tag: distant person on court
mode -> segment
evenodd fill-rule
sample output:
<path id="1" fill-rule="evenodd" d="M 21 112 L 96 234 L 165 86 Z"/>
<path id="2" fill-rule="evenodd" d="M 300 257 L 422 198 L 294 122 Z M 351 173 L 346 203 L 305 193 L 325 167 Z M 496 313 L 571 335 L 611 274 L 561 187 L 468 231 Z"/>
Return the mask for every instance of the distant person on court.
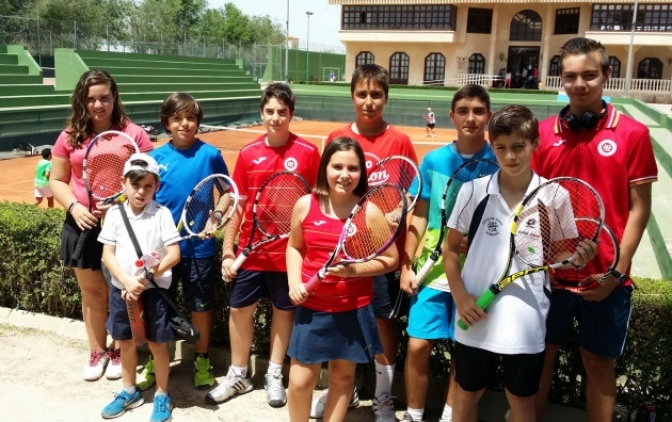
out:
<path id="1" fill-rule="evenodd" d="M 614 232 L 620 244 L 620 259 L 615 269 L 626 276 L 621 281 L 612 276 L 595 289 L 576 293 L 558 289 L 552 294 L 550 312 L 547 319 L 546 354 L 541 390 L 537 396 L 537 420 L 542 421 L 546 400 L 551 384 L 555 359 L 561 345 L 566 342 L 576 319 L 578 323 L 580 351 L 587 377 L 586 390 L 588 416 L 591 422 L 611 422 L 616 399 L 615 359 L 623 353 L 631 311 L 631 296 L 633 288 L 629 275 L 632 261 L 650 217 L 652 198 L 652 183 L 657 180 L 657 168 L 649 132 L 646 126 L 621 113 L 602 99 L 604 87 L 611 75 L 609 56 L 604 46 L 597 41 L 585 38 L 575 38 L 568 41 L 561 47 L 559 65 L 562 85 L 569 98 L 569 104 L 560 113 L 541 122 L 540 126 L 541 144 L 533 159 L 533 168 L 541 175 L 548 178 L 567 176 L 579 178 L 592 185 L 603 200 L 606 212 L 605 222 Z M 601 260 L 611 262 L 611 257 L 597 256 Z"/>
<path id="2" fill-rule="evenodd" d="M 325 421 L 344 421 L 354 386 L 356 364 L 368 364 L 382 349 L 376 326 L 371 302 L 373 294 L 373 276 L 386 273 L 397 267 L 398 255 L 395 245 L 391 245 L 377 258 L 366 263 L 336 266 L 329 269 L 325 278 L 311 294 L 307 292 L 304 285 L 325 263 L 335 247 L 347 217 L 360 198 L 368 189 L 365 158 L 361 147 L 352 138 L 338 137 L 326 146 L 319 168 L 318 177 L 314 192 L 301 198 L 293 209 L 291 230 L 286 255 L 291 301 L 298 305 L 288 353 L 291 358 L 289 390 L 289 413 L 291 422 L 306 422 L 310 416 L 312 392 L 318 381 L 323 361 L 329 363 L 329 387 L 323 411 Z"/>
<path id="3" fill-rule="evenodd" d="M 166 144 L 152 151 L 151 155 L 158 163 L 162 188 L 156 193 L 156 201 L 170 210 L 174 223 L 178 223 L 186 200 L 192 189 L 204 178 L 216 173 L 228 175 L 228 169 L 219 150 L 196 137 L 198 128 L 203 118 L 203 112 L 201 106 L 191 95 L 179 92 L 168 95 L 161 106 L 160 120 L 163 127 L 171 136 L 171 140 Z M 181 281 L 185 306 L 190 310 L 191 321 L 201 335 L 194 347 L 193 382 L 196 389 L 203 390 L 211 388 L 215 381 L 209 356 L 209 344 L 213 321 L 213 310 L 215 299 L 215 257 L 218 248 L 215 238 L 205 239 L 194 238 L 181 241 L 180 246 L 181 259 L 174 269 L 170 286 L 170 293 L 174 298 L 177 294 L 178 285 Z M 156 381 L 153 373 L 154 361 L 150 358 L 138 380 L 139 387 L 144 390 L 150 387 Z"/>
<path id="4" fill-rule="evenodd" d="M 512 421 L 534 421 L 534 395 L 538 392 L 544 359 L 545 318 L 548 312 L 550 283 L 546 272 L 538 272 L 515 279 L 512 285 L 501 291 L 486 313 L 476 303 L 477 298 L 495 282 L 509 261 L 509 228 L 512 212 L 524 197 L 545 181 L 530 169 L 532 155 L 539 145 L 538 123 L 532 112 L 524 106 L 509 105 L 494 113 L 488 126 L 490 143 L 501 169 L 494 174 L 476 179 L 462 186 L 448 222 L 449 229 L 443 251 L 444 268 L 457 309 L 455 317 L 461 319 L 470 329 L 455 329 L 455 374 L 457 385 L 452 422 L 477 422 L 478 404 L 497 366 L 498 357 L 502 356 L 504 371 L 504 384 Z M 576 257 L 573 263 L 583 265 L 595 256 L 597 246 L 591 241 L 581 241 L 575 251 Z M 528 268 L 523 262 L 514 258 L 508 275 Z M 465 234 L 469 235 L 469 249 L 463 266 L 460 259 Z M 536 227 L 534 214 L 519 222 L 521 226 Z M 473 218 L 480 218 L 480 223 L 472 224 Z M 481 216 L 477 216 L 477 210 L 483 205 Z"/>
<path id="5" fill-rule="evenodd" d="M 378 161 L 393 155 L 403 155 L 417 163 L 417 155 L 409 137 L 384 119 L 383 112 L 388 99 L 389 87 L 389 72 L 384 68 L 374 63 L 356 67 L 351 79 L 351 95 L 356 116 L 356 121 L 332 132 L 327 139 L 327 143 L 340 136 L 352 138 L 360 144 L 365 154 L 367 171 L 372 171 Z M 386 274 L 374 277 L 374 288 L 373 303 L 376 322 L 383 346 L 383 353 L 376 356 L 375 362 L 376 378 L 373 406 L 375 422 L 387 422 L 394 421 L 394 410 L 391 392 L 394 374 L 400 331 L 397 320 L 398 314 L 405 313 L 408 306 L 408 298 L 400 289 L 400 267 Z M 405 239 L 405 232 L 401 233 L 396 243 L 399 252 L 404 251 Z M 369 180 L 381 180 L 385 175 L 368 173 Z M 359 400 L 353 391 L 352 406 Z"/>
<path id="6" fill-rule="evenodd" d="M 452 97 L 450 118 L 456 128 L 457 138 L 454 142 L 430 152 L 424 158 L 420 166 L 422 181 L 422 190 L 410 221 L 401 269 L 401 289 L 411 297 L 407 331 L 409 337 L 404 370 L 407 408 L 404 421 L 422 421 L 430 376 L 430 357 L 436 340 L 447 339 L 454 341 L 454 303 L 440 257 L 420 286 L 417 281 L 413 265 L 420 269 L 436 248 L 441 230 L 441 198 L 450 177 L 463 163 L 480 159 L 496 159 L 485 137 L 485 130 L 492 114 L 490 107 L 490 98 L 486 89 L 480 85 L 470 84 L 459 89 Z M 456 390 L 455 373 L 455 359 L 451 359 L 448 394 L 440 422 L 450 422 Z M 423 248 L 418 261 L 414 264 L 417 248 L 423 242 Z M 410 189 L 411 194 L 417 194 L 417 184 Z M 478 178 L 481 174 L 474 174 L 472 178 Z"/>
<path id="7" fill-rule="evenodd" d="M 506 73 L 505 79 L 505 83 L 504 87 L 507 88 L 511 88 L 512 73 L 509 69 Z"/>
<path id="8" fill-rule="evenodd" d="M 424 117 L 427 122 L 426 127 L 427 137 L 436 137 L 434 130 L 436 122 L 435 114 L 432 110 L 431 108 L 427 108 L 427 112 L 424 116 Z"/>
<path id="9" fill-rule="evenodd" d="M 126 302 L 142 300 L 148 344 L 154 358 L 154 368 L 157 384 L 153 400 L 154 406 L 150 422 L 164 422 L 170 420 L 173 406 L 168 390 L 170 359 L 167 342 L 174 340 L 175 336 L 168 322 L 170 312 L 161 296 L 143 274 L 138 275 L 135 263 L 138 258 L 135 248 L 121 214 L 120 207 L 124 209 L 138 243 L 143 253 L 156 252 L 161 259 L 157 266 L 150 268 L 160 289 L 168 289 L 171 283 L 171 269 L 180 259 L 179 240 L 180 236 L 168 208 L 159 205 L 152 199 L 159 186 L 159 167 L 156 161 L 146 154 L 135 154 L 125 163 L 123 180 L 127 201 L 111 208 L 107 214 L 105 223 L 98 238 L 103 245 L 103 262 L 112 274 L 109 299 L 110 314 L 106 326 L 113 339 L 118 341 L 122 352 L 123 388 L 102 411 L 102 418 L 107 419 L 119 417 L 129 410 L 142 405 L 144 401 L 141 391 L 136 385 L 137 347 L 132 335 Z"/>
<path id="10" fill-rule="evenodd" d="M 225 280 L 231 280 L 229 328 L 231 349 L 231 363 L 225 378 L 205 397 L 208 403 L 222 403 L 235 395 L 250 392 L 253 387 L 248 364 L 254 333 L 254 313 L 261 298 L 266 297 L 272 303 L 271 344 L 268 370 L 264 378 L 268 404 L 273 407 L 282 407 L 287 403 L 287 397 L 283 382 L 282 367 L 286 356 L 295 310 L 288 293 L 287 267 L 285 259 L 287 239 L 271 242 L 251 253 L 237 272 L 233 271 L 232 266 L 238 252 L 234 247 L 235 239 L 239 233 L 238 245 L 247 245 L 252 232 L 254 199 L 262 184 L 275 173 L 287 171 L 294 172 L 304 177 L 312 187 L 317 179 L 317 165 L 320 156 L 318 147 L 290 132 L 290 123 L 294 115 L 296 98 L 287 84 L 276 83 L 268 86 L 263 93 L 260 106 L 260 116 L 267 132 L 241 149 L 236 164 L 233 178 L 238 187 L 241 197 L 238 211 L 227 227 L 222 254 L 222 273 Z M 257 231 L 254 237 L 261 238 L 261 234 Z"/>
<path id="11" fill-rule="evenodd" d="M 94 204 L 93 213 L 88 212 L 89 201 L 82 173 L 82 163 L 88 146 L 96 135 L 108 130 L 122 131 L 135 140 L 143 153 L 154 148 L 146 133 L 140 126 L 131 123 L 123 108 L 116 83 L 106 71 L 93 69 L 86 72 L 80 77 L 71 99 L 71 111 L 67 121 L 67 126 L 58 137 L 52 151 L 52 166 L 49 185 L 54 197 L 67 211 L 61 235 L 60 259 L 68 266 L 73 268 L 82 294 L 82 310 L 90 351 L 88 361 L 83 370 L 83 378 L 89 381 L 98 380 L 104 373 L 108 379 L 119 379 L 122 375 L 121 364 L 118 348 L 114 346 L 108 350 L 105 323 L 108 317 L 108 287 L 101 270 L 102 244 L 96 241 L 100 228 L 99 222 L 111 205 L 105 205 L 100 202 Z M 83 229 L 92 229 L 92 234 L 80 260 L 71 259 L 80 234 Z"/>
<path id="12" fill-rule="evenodd" d="M 333 70 L 331 70 L 329 76 L 329 78 L 330 82 L 334 82 L 336 77 L 335 78 L 335 74 Z"/>
<path id="13" fill-rule="evenodd" d="M 47 198 L 47 208 L 54 208 L 54 202 L 52 193 L 49 187 L 49 181 L 52 165 L 51 161 L 52 157 L 51 150 L 50 148 L 46 148 L 41 151 L 42 158 L 38 163 L 36 167 L 36 174 L 34 182 L 34 195 L 36 200 L 35 205 L 39 206 L 42 202 L 44 198 Z"/>

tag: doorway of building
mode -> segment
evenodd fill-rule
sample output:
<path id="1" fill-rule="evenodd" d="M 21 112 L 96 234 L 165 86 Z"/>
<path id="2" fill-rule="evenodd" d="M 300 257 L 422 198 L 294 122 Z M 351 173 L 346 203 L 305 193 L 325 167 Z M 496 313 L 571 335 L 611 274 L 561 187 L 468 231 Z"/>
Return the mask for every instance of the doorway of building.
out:
<path id="1" fill-rule="evenodd" d="M 521 88 L 538 89 L 539 69 L 539 65 L 540 47 L 511 47 L 510 45 L 508 52 L 507 69 L 511 71 L 512 75 L 512 88 Z"/>

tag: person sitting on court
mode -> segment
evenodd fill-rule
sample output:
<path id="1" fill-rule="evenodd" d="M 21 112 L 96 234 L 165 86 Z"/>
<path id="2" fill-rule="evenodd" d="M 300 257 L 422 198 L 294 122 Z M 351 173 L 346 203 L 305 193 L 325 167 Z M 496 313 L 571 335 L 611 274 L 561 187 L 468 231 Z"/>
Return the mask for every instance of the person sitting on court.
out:
<path id="1" fill-rule="evenodd" d="M 511 211 L 523 200 L 524 196 L 545 181 L 531 170 L 531 158 L 539 143 L 538 121 L 527 107 L 510 104 L 492 115 L 489 126 L 490 142 L 501 170 L 492 175 L 463 184 L 448 222 L 449 231 L 443 251 L 444 267 L 457 309 L 456 318 L 460 318 L 469 329 L 455 329 L 455 352 L 457 389 L 452 417 L 452 422 L 472 422 L 477 420 L 478 403 L 495 369 L 498 356 L 503 356 L 506 396 L 511 409 L 511 420 L 532 421 L 535 417 L 534 396 L 539 390 L 541 374 L 544 363 L 545 320 L 550 304 L 549 296 L 550 282 L 546 272 L 538 272 L 519 277 L 500 293 L 488 308 L 487 314 L 476 304 L 476 299 L 497 281 L 509 261 L 510 238 L 507 224 L 512 218 Z M 596 255 L 596 244 L 585 239 L 577 246 L 575 264 L 582 266 Z M 459 263 L 464 236 L 469 233 L 469 249 L 463 266 Z M 508 275 L 526 269 L 521 261 L 513 257 Z M 527 222 L 528 227 L 536 227 L 533 216 Z M 472 226 L 473 218 L 481 219 Z M 483 205 L 482 214 L 476 212 Z"/>
<path id="2" fill-rule="evenodd" d="M 123 390 L 102 410 L 102 418 L 107 419 L 119 417 L 128 410 L 143 405 L 144 399 L 136 384 L 137 350 L 132 332 L 126 303 L 142 301 L 148 345 L 154 357 L 154 367 L 157 384 L 154 400 L 154 407 L 150 420 L 154 422 L 170 421 L 172 412 L 172 400 L 168 393 L 168 383 L 170 359 L 167 342 L 174 340 L 175 336 L 167 321 L 170 317 L 169 310 L 161 296 L 147 279 L 143 268 L 139 275 L 136 264 L 138 258 L 137 253 L 121 214 L 121 206 L 125 211 L 134 234 L 143 253 L 156 253 L 160 259 L 159 263 L 150 269 L 159 288 L 168 289 L 171 283 L 171 268 L 180 261 L 179 234 L 167 208 L 159 205 L 152 199 L 159 186 L 159 167 L 157 161 L 145 154 L 134 154 L 124 165 L 124 183 L 127 202 L 110 208 L 98 239 L 103 245 L 102 261 L 112 274 L 109 299 L 110 314 L 106 326 L 113 339 L 119 342 L 122 354 Z"/>

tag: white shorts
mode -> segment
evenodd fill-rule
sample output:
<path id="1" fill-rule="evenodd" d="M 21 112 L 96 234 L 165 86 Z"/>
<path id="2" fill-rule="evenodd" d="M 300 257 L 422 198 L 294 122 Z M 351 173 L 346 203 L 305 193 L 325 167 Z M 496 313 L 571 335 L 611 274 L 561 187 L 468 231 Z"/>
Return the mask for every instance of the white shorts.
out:
<path id="1" fill-rule="evenodd" d="M 34 194 L 35 198 L 40 198 L 45 197 L 49 198 L 53 196 L 49 186 L 35 186 L 34 189 Z"/>

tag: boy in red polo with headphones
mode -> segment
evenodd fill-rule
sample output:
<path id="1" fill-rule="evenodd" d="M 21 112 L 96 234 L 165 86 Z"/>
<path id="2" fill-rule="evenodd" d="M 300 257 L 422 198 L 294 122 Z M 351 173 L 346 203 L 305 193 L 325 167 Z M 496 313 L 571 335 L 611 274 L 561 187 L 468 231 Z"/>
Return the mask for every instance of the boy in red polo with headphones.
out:
<path id="1" fill-rule="evenodd" d="M 575 38 L 566 42 L 560 49 L 560 68 L 563 87 L 569 98 L 569 104 L 559 114 L 542 121 L 539 128 L 541 143 L 532 160 L 533 169 L 541 176 L 547 178 L 569 176 L 581 179 L 592 185 L 603 199 L 606 211 L 606 223 L 615 233 L 620 243 L 620 260 L 616 269 L 625 275 L 622 280 L 611 277 L 595 289 L 576 293 L 558 289 L 552 294 L 550 310 L 547 319 L 545 359 L 540 391 L 537 395 L 537 421 L 543 421 L 543 413 L 553 374 L 553 368 L 558 350 L 567 339 L 576 317 L 579 328 L 580 351 L 588 379 L 586 392 L 588 415 L 591 422 L 611 422 L 616 396 L 615 359 L 622 354 L 625 343 L 631 306 L 632 283 L 629 277 L 631 262 L 650 217 L 652 184 L 657 180 L 657 169 L 648 128 L 621 113 L 602 99 L 603 89 L 611 74 L 608 54 L 600 42 L 585 38 Z M 599 256 L 594 259 L 606 259 Z"/>

